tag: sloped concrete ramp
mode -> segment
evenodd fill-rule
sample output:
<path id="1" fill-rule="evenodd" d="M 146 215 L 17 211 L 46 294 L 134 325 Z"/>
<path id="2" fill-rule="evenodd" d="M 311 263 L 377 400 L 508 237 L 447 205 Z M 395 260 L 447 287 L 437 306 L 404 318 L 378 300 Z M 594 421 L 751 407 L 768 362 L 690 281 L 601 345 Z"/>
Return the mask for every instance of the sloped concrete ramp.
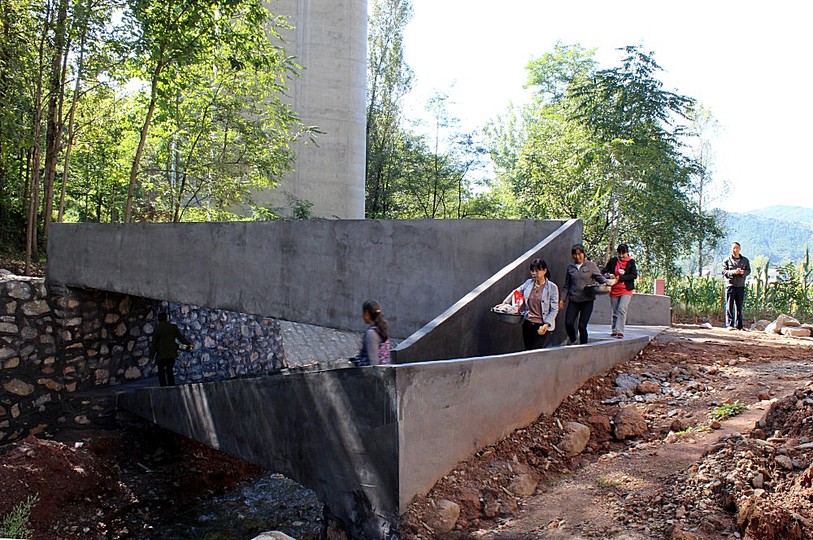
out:
<path id="1" fill-rule="evenodd" d="M 386 538 L 411 500 L 429 489 L 461 460 L 535 420 L 541 414 L 549 414 L 588 379 L 637 354 L 664 327 L 628 327 L 626 339 L 609 339 L 605 328 L 592 328 L 590 344 L 475 358 L 304 373 L 292 373 L 166 388 L 145 388 L 118 394 L 118 405 L 178 433 L 287 476 L 314 490 L 335 516 L 342 520 L 353 538 Z"/>

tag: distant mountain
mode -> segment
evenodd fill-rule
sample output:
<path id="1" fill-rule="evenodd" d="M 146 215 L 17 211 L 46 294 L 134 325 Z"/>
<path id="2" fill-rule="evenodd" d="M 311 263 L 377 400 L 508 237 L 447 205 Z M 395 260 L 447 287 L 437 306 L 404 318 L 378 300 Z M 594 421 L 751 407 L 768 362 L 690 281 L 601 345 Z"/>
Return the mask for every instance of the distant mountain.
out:
<path id="1" fill-rule="evenodd" d="M 785 206 L 775 206 L 745 213 L 733 213 L 721 212 L 722 220 L 726 236 L 721 242 L 715 258 L 720 261 L 729 254 L 731 242 L 736 241 L 741 244 L 743 253 L 751 259 L 758 255 L 765 255 L 774 263 L 801 260 L 805 255 L 805 249 L 810 248 L 813 252 L 813 209 L 809 208 Z"/>
<path id="2" fill-rule="evenodd" d="M 747 214 L 765 218 L 774 219 L 809 226 L 813 229 L 813 209 L 794 206 L 786 206 L 778 205 L 748 212 Z"/>

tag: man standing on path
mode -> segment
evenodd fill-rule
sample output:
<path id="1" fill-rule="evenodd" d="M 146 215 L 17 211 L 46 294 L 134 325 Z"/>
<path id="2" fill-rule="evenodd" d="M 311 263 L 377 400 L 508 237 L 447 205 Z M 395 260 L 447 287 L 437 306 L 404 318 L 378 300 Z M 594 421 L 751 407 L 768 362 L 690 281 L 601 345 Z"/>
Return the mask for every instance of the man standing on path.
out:
<path id="1" fill-rule="evenodd" d="M 158 374 L 160 386 L 174 386 L 174 367 L 176 359 L 178 347 L 177 340 L 187 346 L 187 350 L 193 350 L 194 346 L 180 331 L 177 326 L 169 321 L 169 315 L 165 312 L 161 312 L 158 317 L 159 322 L 154 333 L 151 345 L 151 357 L 156 360 L 158 368 Z"/>
<path id="2" fill-rule="evenodd" d="M 724 260 L 722 274 L 726 280 L 725 299 L 725 325 L 728 330 L 743 330 L 743 319 L 742 312 L 746 278 L 751 272 L 749 260 L 740 253 L 741 248 L 739 242 L 733 242 L 731 249 L 731 255 Z"/>

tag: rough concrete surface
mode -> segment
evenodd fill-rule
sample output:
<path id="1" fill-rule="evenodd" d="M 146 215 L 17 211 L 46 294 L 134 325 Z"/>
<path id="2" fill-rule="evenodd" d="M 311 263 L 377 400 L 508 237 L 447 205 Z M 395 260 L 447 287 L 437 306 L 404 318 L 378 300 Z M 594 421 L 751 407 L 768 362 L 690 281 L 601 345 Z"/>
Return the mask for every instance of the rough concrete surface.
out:
<path id="1" fill-rule="evenodd" d="M 561 226 L 562 221 L 528 220 L 350 220 L 334 221 L 295 221 L 159 224 L 54 224 L 49 234 L 47 280 L 52 283 L 117 292 L 149 298 L 229 310 L 354 331 L 362 331 L 361 304 L 370 297 L 380 301 L 394 337 L 405 339 Z"/>

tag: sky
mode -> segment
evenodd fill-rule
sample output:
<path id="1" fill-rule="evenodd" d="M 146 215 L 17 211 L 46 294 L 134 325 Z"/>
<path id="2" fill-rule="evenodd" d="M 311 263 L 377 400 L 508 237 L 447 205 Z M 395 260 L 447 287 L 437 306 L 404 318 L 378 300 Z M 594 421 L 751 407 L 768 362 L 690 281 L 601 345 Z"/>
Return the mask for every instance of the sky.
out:
<path id="1" fill-rule="evenodd" d="M 404 104 L 408 116 L 421 115 L 428 97 L 437 91 L 449 94 L 448 111 L 460 120 L 459 129 L 473 131 L 506 111 L 509 103 L 523 103 L 527 98 L 525 66 L 529 60 L 550 52 L 557 41 L 595 49 L 600 69 L 620 66 L 621 53 L 615 49 L 630 45 L 642 46 L 664 70 L 660 75 L 665 89 L 693 98 L 710 110 L 720 124 L 720 133 L 714 143 L 714 178 L 718 185 L 728 184 L 728 194 L 715 200 L 714 206 L 733 212 L 744 212 L 776 205 L 813 207 L 813 150 L 813 96 L 810 81 L 813 4 L 803 0 L 778 0 L 771 2 L 716 0 L 669 2 L 655 0 L 579 1 L 507 0 L 412 0 L 413 18 L 405 30 L 405 60 L 415 73 L 414 87 Z"/>

